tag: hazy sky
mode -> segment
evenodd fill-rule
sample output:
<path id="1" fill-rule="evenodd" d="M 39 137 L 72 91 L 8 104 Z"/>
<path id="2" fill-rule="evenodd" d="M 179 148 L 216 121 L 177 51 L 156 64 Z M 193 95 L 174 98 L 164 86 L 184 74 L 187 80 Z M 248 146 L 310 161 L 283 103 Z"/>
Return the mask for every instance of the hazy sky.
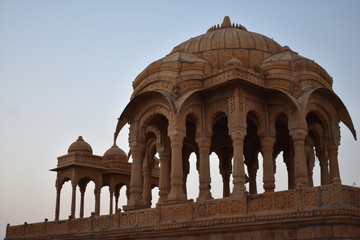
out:
<path id="1" fill-rule="evenodd" d="M 348 108 L 356 129 L 360 127 L 360 81 L 359 77 L 360 35 L 360 1 L 149 1 L 78 1 L 0 0 L 0 216 L 0 238 L 4 235 L 6 224 L 16 225 L 25 222 L 40 222 L 47 218 L 54 219 L 56 173 L 48 171 L 56 166 L 58 156 L 66 154 L 69 146 L 80 134 L 92 146 L 94 154 L 101 155 L 111 146 L 118 117 L 128 102 L 132 91 L 131 83 L 146 66 L 169 53 L 173 47 L 188 39 L 205 33 L 209 27 L 221 23 L 225 15 L 230 16 L 232 22 L 242 24 L 250 31 L 260 33 L 274 39 L 281 45 L 287 45 L 301 55 L 314 60 L 327 70 L 334 80 L 334 90 Z M 342 125 L 342 142 L 339 152 L 340 169 L 343 183 L 347 185 L 360 184 L 360 144 L 354 140 L 346 127 Z M 69 214 L 70 185 L 64 185 L 61 216 L 66 219 Z M 118 140 L 119 147 L 127 151 L 127 133 L 123 133 Z M 93 210 L 93 202 L 89 202 L 87 215 Z M 217 164 L 212 164 L 213 172 L 217 172 Z"/>

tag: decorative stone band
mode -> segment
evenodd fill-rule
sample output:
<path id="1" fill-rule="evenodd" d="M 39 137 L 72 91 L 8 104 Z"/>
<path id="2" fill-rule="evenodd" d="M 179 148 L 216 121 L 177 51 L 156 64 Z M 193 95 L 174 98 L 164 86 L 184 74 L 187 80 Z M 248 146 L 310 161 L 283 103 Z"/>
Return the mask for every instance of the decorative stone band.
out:
<path id="1" fill-rule="evenodd" d="M 137 234 L 143 237 L 151 231 L 162 231 L 166 235 L 169 231 L 176 230 L 178 234 L 187 235 L 190 227 L 198 229 L 205 228 L 209 231 L 216 229 L 220 231 L 226 231 L 224 224 L 238 224 L 239 230 L 242 224 L 272 224 L 268 221 L 279 220 L 289 223 L 309 220 L 313 224 L 314 219 L 331 218 L 336 222 L 337 216 L 342 215 L 342 223 L 347 219 L 354 224 L 360 224 L 360 188 L 341 185 L 336 180 L 334 184 L 308 188 L 298 187 L 292 190 L 252 195 L 248 195 L 196 202 L 189 201 L 181 204 L 159 206 L 155 208 L 142 209 L 125 212 L 118 211 L 112 215 L 96 216 L 94 213 L 91 217 L 48 222 L 46 218 L 46 222 L 13 226 L 7 225 L 6 239 L 36 239 L 47 236 L 56 236 L 56 239 L 87 239 L 86 236 L 95 236 L 104 237 L 116 234 Z"/>

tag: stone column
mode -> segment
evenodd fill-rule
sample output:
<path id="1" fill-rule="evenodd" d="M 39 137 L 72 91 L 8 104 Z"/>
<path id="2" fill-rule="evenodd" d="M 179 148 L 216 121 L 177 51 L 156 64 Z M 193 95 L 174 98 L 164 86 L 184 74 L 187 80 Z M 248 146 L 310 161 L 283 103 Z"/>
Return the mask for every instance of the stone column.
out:
<path id="1" fill-rule="evenodd" d="M 94 190 L 95 198 L 95 215 L 100 215 L 100 203 L 101 187 L 97 185 L 96 185 Z"/>
<path id="2" fill-rule="evenodd" d="M 113 214 L 113 201 L 114 191 L 109 187 L 110 202 L 109 207 L 109 214 Z"/>
<path id="3" fill-rule="evenodd" d="M 257 172 L 258 168 L 254 162 L 253 164 L 248 167 L 249 181 L 249 188 L 250 194 L 257 194 L 257 187 L 256 180 Z M 257 159 L 256 160 L 257 162 Z"/>
<path id="4" fill-rule="evenodd" d="M 71 217 L 74 218 L 75 218 L 75 213 L 76 197 L 76 190 L 77 184 L 73 182 L 72 183 L 72 194 L 71 209 Z"/>
<path id="5" fill-rule="evenodd" d="M 81 186 L 80 189 L 81 200 L 80 201 L 80 218 L 83 218 L 84 214 L 84 197 L 86 188 L 83 186 Z"/>
<path id="6" fill-rule="evenodd" d="M 118 205 L 120 193 L 119 192 L 121 191 L 117 191 L 114 193 L 115 199 L 115 213 L 118 209 Z"/>
<path id="7" fill-rule="evenodd" d="M 233 156 L 232 148 L 224 147 L 225 148 L 217 149 L 216 153 L 219 159 L 219 166 L 220 174 L 222 175 L 223 187 L 223 197 L 229 197 L 230 195 L 230 176 L 232 171 L 231 160 Z"/>
<path id="8" fill-rule="evenodd" d="M 223 183 L 223 198 L 231 196 L 230 195 L 230 187 L 229 182 L 230 184 L 230 179 L 231 171 L 223 171 L 221 172 Z"/>
<path id="9" fill-rule="evenodd" d="M 317 152 L 317 156 L 319 159 L 320 164 L 321 178 L 321 185 L 325 185 L 330 184 L 329 177 L 329 172 L 328 159 L 326 153 L 327 152 L 323 149 L 318 151 Z"/>
<path id="10" fill-rule="evenodd" d="M 338 148 L 339 144 L 334 142 L 327 144 L 328 158 L 329 156 L 330 166 L 330 182 L 333 183 L 335 178 L 336 178 L 340 179 L 340 175 L 338 163 Z"/>
<path id="11" fill-rule="evenodd" d="M 158 203 L 160 204 L 165 200 L 166 200 L 170 190 L 170 178 L 169 163 L 171 154 L 169 148 L 162 147 L 164 148 L 159 147 L 159 157 L 160 157 L 159 161 L 160 165 L 159 182 L 159 198 Z"/>
<path id="12" fill-rule="evenodd" d="M 245 194 L 246 193 L 245 182 L 244 161 L 243 151 L 244 139 L 246 132 L 238 130 L 230 133 L 233 143 L 233 186 L 233 191 L 231 195 L 232 196 L 240 196 Z"/>
<path id="13" fill-rule="evenodd" d="M 60 202 L 61 192 L 62 186 L 56 186 L 56 200 L 55 215 L 55 221 L 58 221 L 59 220 L 60 208 Z"/>
<path id="14" fill-rule="evenodd" d="M 211 138 L 207 137 L 202 137 L 197 139 L 197 143 L 199 147 L 199 184 L 200 182 L 199 191 L 199 195 L 197 199 L 199 201 L 203 200 L 212 199 L 211 190 L 210 192 L 211 187 L 211 183 L 210 168 L 209 159 L 211 142 Z"/>
<path id="15" fill-rule="evenodd" d="M 133 160 L 132 165 L 131 173 L 130 186 L 130 196 L 128 201 L 128 205 L 124 208 L 130 210 L 142 208 L 142 175 L 142 164 L 144 153 L 143 155 L 144 148 L 144 144 L 138 143 L 130 145 Z"/>
<path id="16" fill-rule="evenodd" d="M 265 192 L 274 192 L 275 186 L 275 169 L 273 155 L 273 148 L 275 141 L 275 137 L 271 137 L 267 136 L 269 137 L 262 137 L 261 140 L 261 150 L 263 158 L 263 187 Z"/>
<path id="17" fill-rule="evenodd" d="M 169 132 L 169 134 L 171 145 L 171 188 L 168 197 L 169 200 L 176 200 L 181 201 L 186 200 L 186 196 L 184 192 L 183 171 L 183 162 L 182 155 L 183 139 L 185 135 L 185 134 L 178 131 Z"/>
<path id="18" fill-rule="evenodd" d="M 149 159 L 145 159 L 146 162 L 144 163 L 143 168 L 143 191 L 142 195 L 143 199 L 143 206 L 147 208 L 151 207 L 151 185 L 150 181 L 151 173 L 150 165 L 148 161 L 150 161 Z"/>
<path id="19" fill-rule="evenodd" d="M 293 142 L 294 146 L 294 178 L 295 186 L 300 183 L 304 185 L 304 186 L 308 186 L 309 185 L 308 181 L 307 166 L 305 155 L 305 139 L 307 132 L 305 129 L 303 129 L 297 128 L 299 129 L 290 130 L 290 134 L 292 137 Z"/>

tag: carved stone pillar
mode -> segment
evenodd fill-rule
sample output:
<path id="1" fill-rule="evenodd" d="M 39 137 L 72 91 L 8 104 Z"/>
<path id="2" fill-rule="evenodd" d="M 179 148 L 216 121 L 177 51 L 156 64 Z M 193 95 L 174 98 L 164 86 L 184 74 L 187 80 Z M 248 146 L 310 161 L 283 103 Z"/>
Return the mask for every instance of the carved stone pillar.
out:
<path id="1" fill-rule="evenodd" d="M 151 182 L 150 184 L 151 172 L 150 165 L 148 161 L 150 160 L 148 159 L 144 160 L 146 161 L 143 166 L 143 195 L 142 193 L 143 199 L 143 206 L 147 208 L 151 207 Z"/>
<path id="2" fill-rule="evenodd" d="M 229 197 L 230 195 L 230 177 L 232 170 L 231 160 L 233 156 L 233 153 L 232 148 L 228 147 L 224 147 L 219 149 L 218 150 L 217 148 L 216 153 L 219 159 L 219 166 L 220 174 L 222 175 L 223 185 L 223 197 Z"/>
<path id="3" fill-rule="evenodd" d="M 223 185 L 223 198 L 231 196 L 230 195 L 230 179 L 231 171 L 224 171 L 220 174 L 222 175 Z"/>
<path id="4" fill-rule="evenodd" d="M 71 217 L 74 218 L 75 218 L 75 213 L 76 197 L 76 190 L 77 184 L 73 182 L 72 183 L 72 194 L 71 209 Z"/>
<path id="5" fill-rule="evenodd" d="M 321 178 L 321 185 L 325 185 L 330 184 L 329 174 L 329 170 L 328 159 L 326 152 L 324 149 L 320 149 L 322 150 L 317 150 L 317 156 L 319 160 L 320 164 Z"/>
<path id="6" fill-rule="evenodd" d="M 183 173 L 183 166 L 182 151 L 184 134 L 177 131 L 176 131 L 169 133 L 171 144 L 171 188 L 168 197 L 169 200 L 180 200 L 178 201 L 186 200 L 186 196 L 184 192 Z"/>
<path id="7" fill-rule="evenodd" d="M 340 175 L 338 163 L 338 148 L 339 144 L 334 142 L 327 144 L 327 148 L 330 165 L 330 182 L 333 183 L 335 178 L 336 178 L 340 179 Z"/>
<path id="8" fill-rule="evenodd" d="M 274 192 L 275 186 L 275 169 L 273 155 L 273 147 L 275 142 L 275 138 L 273 137 L 262 137 L 261 140 L 261 150 L 263 158 L 263 187 L 265 192 Z"/>
<path id="9" fill-rule="evenodd" d="M 100 215 L 100 200 L 101 190 L 101 186 L 97 185 L 96 185 L 94 190 L 95 200 L 95 215 Z"/>
<path id="10" fill-rule="evenodd" d="M 113 201 L 114 191 L 109 187 L 110 204 L 109 205 L 109 214 L 113 214 Z"/>
<path id="11" fill-rule="evenodd" d="M 137 143 L 139 144 L 134 144 L 130 146 L 132 154 L 133 161 L 132 164 L 131 174 L 130 185 L 130 197 L 128 201 L 128 205 L 124 207 L 125 210 L 129 210 L 138 209 L 143 207 L 142 204 L 141 198 L 142 192 L 142 165 L 144 146 L 143 144 Z"/>
<path id="12" fill-rule="evenodd" d="M 248 167 L 249 181 L 249 188 L 250 194 L 257 194 L 257 188 L 256 179 L 258 167 L 256 163 L 254 162 L 253 164 Z M 257 162 L 257 159 L 256 160 Z"/>
<path id="13" fill-rule="evenodd" d="M 199 176 L 200 174 L 199 181 L 200 184 L 199 189 L 199 195 L 197 199 L 199 201 L 203 200 L 212 199 L 211 190 L 210 192 L 211 186 L 210 168 L 209 159 L 211 142 L 211 138 L 206 137 L 202 137 L 197 139 L 197 143 L 199 147 Z"/>
<path id="14" fill-rule="evenodd" d="M 305 139 L 307 132 L 305 129 L 303 129 L 297 128 L 299 129 L 290 130 L 290 134 L 292 137 L 294 148 L 294 180 L 295 186 L 300 183 L 304 185 L 304 186 L 308 186 L 309 185 L 308 181 L 308 177 L 307 166 L 305 155 Z"/>
<path id="15" fill-rule="evenodd" d="M 283 158 L 285 165 L 286 163 L 288 182 L 288 189 L 295 189 L 294 172 L 294 153 L 293 144 L 291 143 L 292 144 L 288 150 L 284 150 L 283 154 Z"/>
<path id="16" fill-rule="evenodd" d="M 244 195 L 246 191 L 245 184 L 244 160 L 243 151 L 244 139 L 246 132 L 240 131 L 235 131 L 230 133 L 233 143 L 233 159 L 234 157 L 233 164 L 233 191 L 231 195 L 232 196 L 239 196 Z"/>
<path id="17" fill-rule="evenodd" d="M 58 221 L 59 220 L 60 208 L 60 202 L 61 192 L 62 186 L 56 186 L 56 200 L 55 215 L 55 221 Z"/>
<path id="18" fill-rule="evenodd" d="M 114 193 L 115 199 L 115 213 L 118 209 L 118 205 L 120 193 L 119 192 L 121 191 L 117 191 Z"/>
<path id="19" fill-rule="evenodd" d="M 84 214 L 84 198 L 86 187 L 84 186 L 80 186 L 80 197 L 81 195 L 80 204 L 80 218 L 83 218 Z"/>
<path id="20" fill-rule="evenodd" d="M 169 164 L 171 155 L 170 150 L 169 148 L 159 148 L 159 155 L 160 159 L 159 160 L 160 164 L 159 183 L 159 198 L 158 203 L 160 204 L 165 200 L 166 200 L 170 190 L 170 175 Z"/>

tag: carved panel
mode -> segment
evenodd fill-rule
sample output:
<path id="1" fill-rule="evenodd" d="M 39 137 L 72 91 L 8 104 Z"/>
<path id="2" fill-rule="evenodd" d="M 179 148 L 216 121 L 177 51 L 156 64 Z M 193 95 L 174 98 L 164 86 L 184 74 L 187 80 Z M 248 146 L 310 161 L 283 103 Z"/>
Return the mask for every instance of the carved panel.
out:
<path id="1" fill-rule="evenodd" d="M 92 226 L 92 219 L 90 218 L 77 218 L 79 219 L 74 219 L 70 221 L 70 230 L 73 231 L 82 231 L 91 230 Z"/>
<path id="2" fill-rule="evenodd" d="M 343 186 L 342 192 L 343 196 L 343 203 L 351 205 L 351 206 L 360 207 L 360 190 L 359 188 L 349 187 Z"/>
<path id="3" fill-rule="evenodd" d="M 317 194 L 317 188 L 305 188 L 303 191 L 303 195 L 302 200 L 303 198 L 303 203 L 302 203 L 304 208 L 309 207 L 313 207 L 317 206 L 318 199 Z"/>
<path id="4" fill-rule="evenodd" d="M 326 186 L 322 186 L 321 189 L 321 195 L 322 205 L 329 205 L 333 203 L 334 202 L 333 198 L 334 192 L 333 186 L 332 185 L 328 185 Z"/>
<path id="5" fill-rule="evenodd" d="M 258 212 L 274 210 L 290 209 L 295 208 L 295 194 L 293 190 L 292 190 L 287 191 L 270 193 L 266 193 L 257 195 L 250 195 L 249 198 L 248 202 L 249 206 L 249 212 Z"/>
<path id="6" fill-rule="evenodd" d="M 43 234 L 45 231 L 45 226 L 44 224 L 46 223 L 38 223 L 34 224 L 28 224 L 26 227 L 26 235 L 36 235 Z"/>
<path id="7" fill-rule="evenodd" d="M 94 221 L 93 224 L 94 229 L 100 229 L 104 230 L 106 229 L 110 229 L 114 227 L 115 219 L 116 215 L 106 215 L 104 216 L 95 216 L 93 220 Z"/>
<path id="8" fill-rule="evenodd" d="M 129 212 L 121 213 L 121 217 L 120 224 L 122 226 L 135 226 L 144 224 L 157 223 L 159 222 L 159 210 L 157 209 L 144 209 L 142 210 L 133 211 Z"/>
<path id="9" fill-rule="evenodd" d="M 164 221 L 175 221 L 179 220 L 192 219 L 193 217 L 193 212 L 192 208 L 193 204 L 191 203 L 187 203 L 185 204 L 180 204 L 167 206 L 163 206 L 161 209 L 161 220 Z"/>
<path id="10" fill-rule="evenodd" d="M 246 199 L 243 197 L 230 197 L 232 198 L 227 198 L 212 200 L 201 202 L 199 202 L 195 203 L 195 217 L 198 218 L 203 218 L 217 216 L 226 215 L 230 215 L 244 213 L 246 212 Z"/>
<path id="11" fill-rule="evenodd" d="M 51 233 L 66 232 L 68 231 L 68 221 L 57 221 L 53 222 L 48 222 L 47 225 L 47 232 Z"/>
<path id="12" fill-rule="evenodd" d="M 17 226 L 12 226 L 8 227 L 7 232 L 7 236 L 5 237 L 10 237 L 23 236 L 24 230 L 25 225 L 21 225 Z"/>

